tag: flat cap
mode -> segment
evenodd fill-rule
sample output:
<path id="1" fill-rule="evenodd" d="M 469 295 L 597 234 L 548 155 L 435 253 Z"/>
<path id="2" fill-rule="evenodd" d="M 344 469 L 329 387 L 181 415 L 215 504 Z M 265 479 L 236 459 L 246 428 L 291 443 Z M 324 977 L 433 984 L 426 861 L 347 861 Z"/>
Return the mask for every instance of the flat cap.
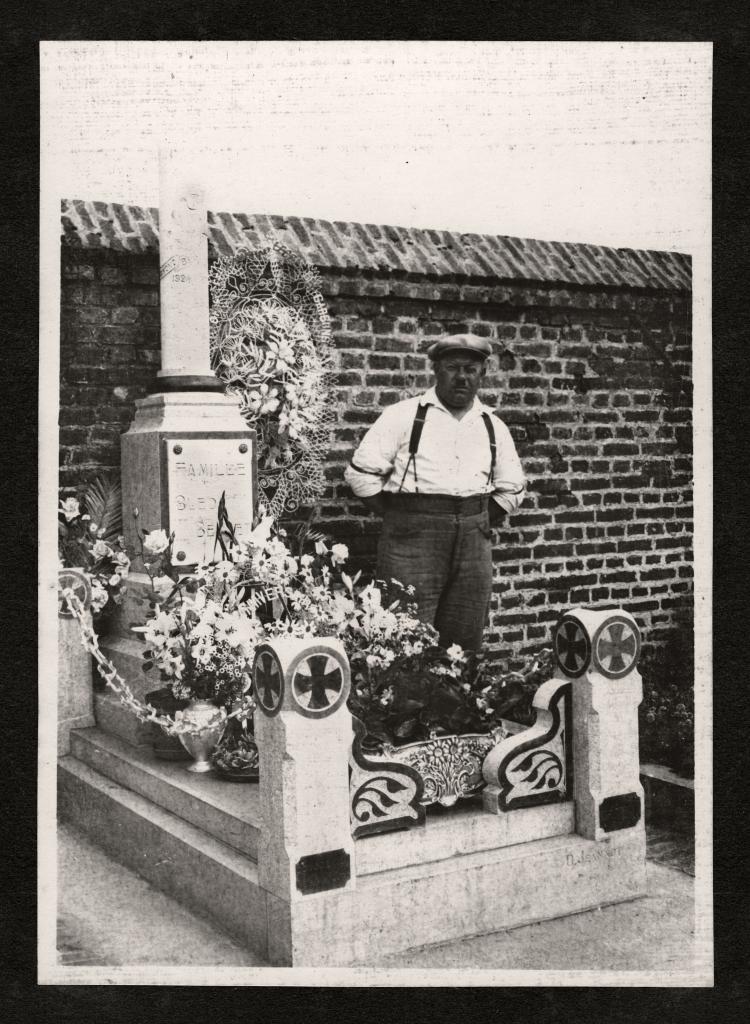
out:
<path id="1" fill-rule="evenodd" d="M 456 334 L 444 338 L 433 343 L 426 351 L 431 361 L 450 351 L 470 353 L 485 359 L 491 355 L 491 346 L 487 340 L 472 334 Z"/>

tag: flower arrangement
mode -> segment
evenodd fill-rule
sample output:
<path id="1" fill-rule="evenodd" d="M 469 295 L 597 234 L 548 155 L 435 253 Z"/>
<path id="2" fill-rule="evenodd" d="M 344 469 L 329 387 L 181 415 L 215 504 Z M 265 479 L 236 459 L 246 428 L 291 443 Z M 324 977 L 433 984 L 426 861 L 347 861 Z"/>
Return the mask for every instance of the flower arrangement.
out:
<path id="1" fill-rule="evenodd" d="M 270 515 L 261 520 L 245 543 L 239 544 L 221 503 L 217 537 L 222 557 L 218 562 L 199 566 L 193 576 L 180 579 L 138 632 L 144 637 L 144 670 L 157 669 L 177 700 L 211 700 L 223 716 L 247 720 L 254 706 L 250 688 L 249 670 L 256 646 L 264 640 L 290 635 L 298 637 L 336 636 L 344 643 L 353 673 L 349 709 L 365 725 L 368 746 L 398 745 L 442 734 L 493 731 L 505 716 L 522 710 L 539 684 L 553 673 L 552 651 L 544 650 L 519 671 L 499 671 L 456 645 L 444 650 L 434 627 L 418 619 L 413 590 L 393 581 L 384 586 L 344 572 L 349 550 L 309 531 L 309 522 L 294 539 L 275 527 Z M 188 728 L 188 711 L 177 711 L 173 721 L 164 720 L 126 694 L 121 681 L 115 683 L 133 711 L 173 733 Z M 145 551 L 153 554 L 152 571 L 168 555 L 170 538 L 158 530 L 141 536 Z M 113 685 L 113 666 L 102 672 Z"/>
<path id="2" fill-rule="evenodd" d="M 371 744 L 398 746 L 442 734 L 486 733 L 498 728 L 507 716 L 532 720 L 534 715 L 524 715 L 524 703 L 529 703 L 538 685 L 553 674 L 554 662 L 551 649 L 545 649 L 529 660 L 521 671 L 498 670 L 483 657 L 465 651 L 456 644 L 444 650 L 433 627 L 420 621 L 408 590 L 391 580 L 391 591 L 403 591 L 391 604 L 384 603 L 381 592 L 370 584 L 356 596 L 357 609 L 342 635 L 352 665 L 353 685 L 349 708 L 364 723 Z"/>
<path id="3" fill-rule="evenodd" d="M 83 571 L 91 587 L 91 608 L 93 617 L 98 621 L 115 606 L 121 603 L 125 588 L 124 581 L 129 574 L 130 562 L 121 533 L 121 495 L 119 483 L 103 478 L 96 478 L 76 497 L 70 496 L 60 501 L 58 513 L 58 554 L 60 568 L 77 568 Z"/>
<path id="4" fill-rule="evenodd" d="M 250 688 L 248 669 L 256 643 L 265 635 L 261 624 L 237 598 L 238 570 L 234 563 L 222 561 L 214 565 L 200 567 L 194 579 L 178 584 L 164 604 L 156 606 L 154 615 L 145 625 L 133 628 L 142 634 L 144 642 L 144 670 L 157 669 L 170 684 L 176 699 L 212 700 L 227 709 L 246 698 Z"/>

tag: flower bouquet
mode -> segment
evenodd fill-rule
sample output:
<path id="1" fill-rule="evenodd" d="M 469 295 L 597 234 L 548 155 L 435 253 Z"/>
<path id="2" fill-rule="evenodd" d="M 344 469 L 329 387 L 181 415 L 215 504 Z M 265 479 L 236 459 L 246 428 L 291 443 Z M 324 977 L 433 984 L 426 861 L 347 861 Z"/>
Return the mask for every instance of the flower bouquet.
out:
<path id="1" fill-rule="evenodd" d="M 143 636 L 145 642 L 143 667 L 146 672 L 157 669 L 168 686 L 174 701 L 171 730 L 187 748 L 189 738 L 211 728 L 217 730 L 216 743 L 220 740 L 230 717 L 247 720 L 253 709 L 250 687 L 249 665 L 256 644 L 263 635 L 263 628 L 247 603 L 240 600 L 236 585 L 239 577 L 238 567 L 232 561 L 222 561 L 214 565 L 200 566 L 195 576 L 179 580 L 162 604 L 156 604 L 152 617 L 142 626 L 133 628 Z"/>

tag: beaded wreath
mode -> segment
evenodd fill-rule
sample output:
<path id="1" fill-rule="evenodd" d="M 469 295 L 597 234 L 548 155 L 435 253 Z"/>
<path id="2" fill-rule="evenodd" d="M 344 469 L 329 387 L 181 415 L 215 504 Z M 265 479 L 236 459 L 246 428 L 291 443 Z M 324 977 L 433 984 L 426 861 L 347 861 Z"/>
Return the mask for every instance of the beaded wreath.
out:
<path id="1" fill-rule="evenodd" d="M 245 421 L 257 432 L 259 483 L 265 507 L 275 519 L 315 502 L 324 488 L 324 463 L 335 415 L 329 395 L 332 379 L 329 316 L 322 296 L 320 275 L 300 255 L 276 240 L 260 250 L 240 249 L 235 255 L 218 259 L 211 268 L 209 279 L 211 294 L 210 330 L 212 367 L 225 385 L 226 394 L 238 396 Z"/>

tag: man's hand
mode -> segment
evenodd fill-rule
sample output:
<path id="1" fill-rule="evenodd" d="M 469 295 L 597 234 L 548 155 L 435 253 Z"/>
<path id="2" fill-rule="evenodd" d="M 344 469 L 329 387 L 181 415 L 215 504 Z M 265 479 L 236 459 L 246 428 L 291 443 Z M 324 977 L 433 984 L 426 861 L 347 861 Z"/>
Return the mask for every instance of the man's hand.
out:
<path id="1" fill-rule="evenodd" d="M 489 510 L 489 520 L 491 528 L 497 528 L 501 526 L 506 519 L 508 514 L 506 510 L 495 501 L 491 499 L 489 502 L 488 512 Z"/>
<path id="2" fill-rule="evenodd" d="M 370 512 L 382 516 L 385 510 L 385 504 L 382 492 L 380 492 L 372 496 L 364 497 L 360 499 L 368 510 Z"/>

